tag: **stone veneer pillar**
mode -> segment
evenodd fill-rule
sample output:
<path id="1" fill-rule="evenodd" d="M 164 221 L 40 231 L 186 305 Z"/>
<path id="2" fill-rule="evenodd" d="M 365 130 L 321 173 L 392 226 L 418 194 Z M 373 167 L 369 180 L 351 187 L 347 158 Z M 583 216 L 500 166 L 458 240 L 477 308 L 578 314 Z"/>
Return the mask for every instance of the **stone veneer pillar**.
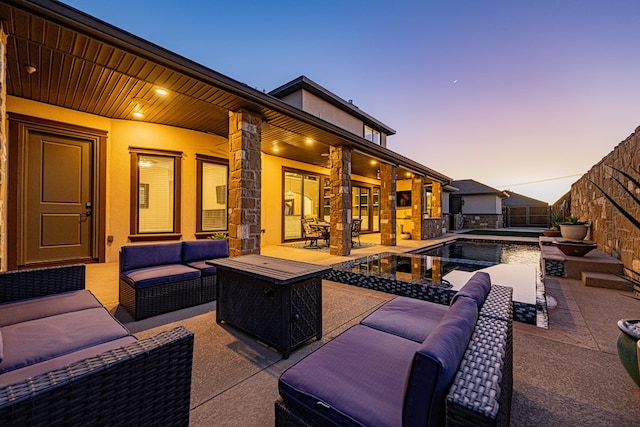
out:
<path id="1" fill-rule="evenodd" d="M 260 253 L 261 222 L 261 130 L 262 116 L 246 110 L 241 110 L 237 112 L 229 112 L 229 185 L 228 216 L 229 224 L 229 252 L 230 256 Z"/>
<path id="2" fill-rule="evenodd" d="M 7 121 L 6 104 L 7 100 L 6 87 L 6 78 L 7 70 L 6 57 L 7 35 L 4 30 L 4 26 L 0 21 L 0 271 L 4 271 L 7 269 L 6 256 L 7 245 L 6 232 L 6 218 L 7 196 L 6 184 L 7 168 L 8 139 L 7 134 Z"/>
<path id="3" fill-rule="evenodd" d="M 424 181 L 424 176 L 414 176 L 412 179 L 412 217 L 413 227 L 411 231 L 411 238 L 414 240 L 423 240 L 423 232 L 424 226 L 422 218 L 422 214 L 426 211 Z"/>
<path id="4" fill-rule="evenodd" d="M 331 183 L 330 214 L 330 254 L 340 256 L 350 255 L 351 245 L 352 196 L 351 173 L 351 148 L 344 146 L 331 146 L 329 154 L 331 167 L 330 178 Z"/>
<path id="5" fill-rule="evenodd" d="M 432 183 L 432 204 L 431 217 L 437 218 L 442 217 L 442 183 L 434 181 Z"/>
<path id="6" fill-rule="evenodd" d="M 388 246 L 396 246 L 396 167 L 390 164 L 380 163 L 381 186 L 380 193 L 380 208 L 381 222 L 380 226 L 381 234 L 381 245 Z"/>

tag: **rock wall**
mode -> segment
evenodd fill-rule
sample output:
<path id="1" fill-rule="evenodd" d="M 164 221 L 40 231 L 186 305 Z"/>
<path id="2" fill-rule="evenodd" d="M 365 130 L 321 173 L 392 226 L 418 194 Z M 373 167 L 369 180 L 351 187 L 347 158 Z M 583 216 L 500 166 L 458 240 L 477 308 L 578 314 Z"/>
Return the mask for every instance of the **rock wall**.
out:
<path id="1" fill-rule="evenodd" d="M 625 267 L 625 275 L 635 280 L 640 280 L 640 126 L 634 132 L 576 182 L 571 186 L 571 213 L 591 222 L 591 233 L 589 237 L 598 244 L 598 249 L 622 261 Z"/>

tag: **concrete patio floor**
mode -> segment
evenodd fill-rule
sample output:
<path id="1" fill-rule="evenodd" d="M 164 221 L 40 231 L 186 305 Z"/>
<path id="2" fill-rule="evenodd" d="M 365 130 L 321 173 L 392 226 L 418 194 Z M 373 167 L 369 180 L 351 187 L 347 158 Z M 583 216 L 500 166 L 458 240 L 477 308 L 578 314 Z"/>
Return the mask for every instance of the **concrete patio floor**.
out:
<path id="1" fill-rule="evenodd" d="M 514 322 L 514 381 L 511 426 L 640 426 L 640 390 L 623 369 L 616 352 L 617 319 L 640 317 L 640 302 L 631 292 L 583 286 L 579 280 L 549 277 L 545 282 L 547 294 L 557 301 L 557 307 L 549 307 L 549 329 Z M 283 370 L 361 319 L 393 296 L 379 292 L 323 280 L 323 340 L 309 343 L 294 351 L 286 360 L 273 350 L 229 326 L 215 324 L 215 302 L 135 322 L 119 305 L 117 292 L 118 270 L 117 263 L 87 265 L 87 287 L 140 339 L 183 324 L 195 334 L 194 362 L 191 401 L 191 426 L 274 426 L 274 402 L 278 396 L 277 381 Z M 270 246 L 262 249 L 262 254 L 326 265 L 346 260 L 315 250 Z M 375 246 L 354 250 L 350 258 L 382 252 L 402 252 L 457 237 L 448 235 L 437 241 L 399 241 L 396 247 Z M 363 241 L 379 242 L 379 234 L 361 236 Z"/>

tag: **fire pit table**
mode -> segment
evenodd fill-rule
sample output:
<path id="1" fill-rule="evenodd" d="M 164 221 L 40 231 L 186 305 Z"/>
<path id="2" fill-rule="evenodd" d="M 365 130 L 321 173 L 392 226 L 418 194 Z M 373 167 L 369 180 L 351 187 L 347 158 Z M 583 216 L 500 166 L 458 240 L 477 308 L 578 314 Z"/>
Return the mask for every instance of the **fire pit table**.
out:
<path id="1" fill-rule="evenodd" d="M 206 263 L 217 267 L 217 290 L 216 319 L 217 323 L 226 323 L 250 334 L 281 352 L 284 359 L 288 358 L 291 350 L 314 338 L 320 339 L 322 335 L 322 276 L 331 271 L 331 267 L 321 266 L 259 255 L 244 255 L 235 257 L 211 260 Z"/>

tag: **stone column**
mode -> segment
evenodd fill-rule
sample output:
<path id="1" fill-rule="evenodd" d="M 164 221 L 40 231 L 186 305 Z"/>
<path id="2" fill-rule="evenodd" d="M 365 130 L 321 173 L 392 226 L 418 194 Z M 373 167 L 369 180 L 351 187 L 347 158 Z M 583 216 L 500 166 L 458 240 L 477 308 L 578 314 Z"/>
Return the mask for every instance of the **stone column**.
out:
<path id="1" fill-rule="evenodd" d="M 387 246 L 396 246 L 396 167 L 390 164 L 382 163 L 380 165 L 381 182 L 380 207 L 381 223 L 380 227 L 381 231 L 381 244 Z"/>
<path id="2" fill-rule="evenodd" d="M 432 181 L 432 209 L 431 216 L 435 218 L 442 217 L 442 184 L 436 181 Z"/>
<path id="3" fill-rule="evenodd" d="M 261 131 L 262 115 L 245 110 L 229 113 L 229 198 L 228 202 L 229 228 L 229 252 L 230 256 L 260 253 L 261 224 Z"/>
<path id="4" fill-rule="evenodd" d="M 7 169 L 8 137 L 6 104 L 7 100 L 6 87 L 6 83 L 7 65 L 6 60 L 7 34 L 4 29 L 6 25 L 3 20 L 0 24 L 0 271 L 5 271 L 7 268 L 6 255 L 7 247 L 6 224 L 7 191 L 6 186 Z"/>
<path id="5" fill-rule="evenodd" d="M 345 256 L 350 255 L 351 243 L 352 198 L 351 171 L 351 148 L 344 146 L 331 146 L 329 151 L 331 170 L 330 175 L 331 183 L 330 214 L 330 255 Z"/>
<path id="6" fill-rule="evenodd" d="M 425 225 L 423 222 L 422 215 L 426 210 L 424 180 L 424 176 L 414 176 L 412 179 L 412 217 L 413 227 L 411 231 L 411 238 L 414 240 L 423 240 L 423 232 Z"/>

